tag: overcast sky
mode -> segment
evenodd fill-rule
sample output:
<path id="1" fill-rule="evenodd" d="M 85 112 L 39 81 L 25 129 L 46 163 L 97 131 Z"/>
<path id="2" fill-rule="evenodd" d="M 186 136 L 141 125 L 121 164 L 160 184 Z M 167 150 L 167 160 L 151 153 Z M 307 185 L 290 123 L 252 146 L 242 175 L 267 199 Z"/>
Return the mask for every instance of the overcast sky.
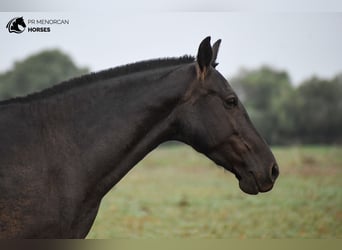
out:
<path id="1" fill-rule="evenodd" d="M 162 6 L 159 1 L 149 0 L 144 5 L 138 0 L 136 5 L 130 6 L 131 0 L 119 5 L 113 1 L 108 1 L 105 7 L 99 8 L 99 3 L 92 11 L 92 6 L 86 3 L 81 9 L 72 4 L 59 6 L 47 5 L 45 0 L 41 5 L 16 5 L 16 0 L 7 5 L 5 0 L 0 5 L 0 36 L 1 40 L 0 55 L 0 72 L 10 69 L 15 61 L 23 59 L 29 55 L 44 49 L 58 48 L 71 55 L 78 65 L 87 66 L 93 71 L 100 70 L 140 60 L 160 57 L 179 56 L 186 54 L 196 54 L 200 42 L 206 35 L 211 35 L 213 43 L 216 39 L 222 38 L 221 49 L 218 58 L 218 69 L 226 76 L 233 76 L 241 67 L 254 68 L 267 64 L 279 69 L 287 70 L 295 84 L 313 75 L 324 77 L 331 77 L 342 70 L 342 11 L 342 1 L 324 1 L 328 4 L 323 5 L 316 1 L 302 1 L 307 4 L 298 4 L 299 1 L 289 0 L 275 6 L 274 1 L 263 0 L 254 2 L 264 3 L 264 7 L 255 4 L 247 5 L 245 1 L 211 1 L 210 6 L 203 1 L 168 1 Z M 21 34 L 9 33 L 6 29 L 7 22 L 15 16 L 23 16 L 25 21 L 29 19 L 70 19 L 70 25 L 52 25 L 50 33 L 33 33 L 25 32 Z"/>

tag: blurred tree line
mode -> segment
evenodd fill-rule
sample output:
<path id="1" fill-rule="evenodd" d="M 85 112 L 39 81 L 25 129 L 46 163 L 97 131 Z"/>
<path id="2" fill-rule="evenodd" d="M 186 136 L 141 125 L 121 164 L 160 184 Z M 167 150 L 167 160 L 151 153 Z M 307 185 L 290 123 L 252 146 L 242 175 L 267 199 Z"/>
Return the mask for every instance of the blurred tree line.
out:
<path id="1" fill-rule="evenodd" d="M 330 79 L 322 79 L 313 77 L 301 83 L 298 87 L 294 87 L 287 72 L 264 66 L 254 70 L 241 70 L 238 75 L 232 78 L 230 82 L 247 110 L 253 123 L 268 143 L 273 144 L 296 144 L 300 143 L 309 144 L 319 143 L 323 144 L 342 143 L 342 73 Z M 90 72 L 87 68 L 78 67 L 68 55 L 58 50 L 46 50 L 28 57 L 24 60 L 14 64 L 13 69 L 0 74 L 0 100 L 6 99 L 17 96 L 21 96 L 47 88 L 64 80 Z"/>
<path id="2" fill-rule="evenodd" d="M 32 55 L 20 62 L 16 62 L 11 70 L 0 74 L 0 100 L 2 100 L 17 96 L 23 96 L 31 93 L 36 92 L 70 78 L 84 74 L 90 71 L 86 68 L 77 67 L 69 56 L 56 49 L 53 50 L 46 50 Z"/>
<path id="3" fill-rule="evenodd" d="M 243 70 L 230 81 L 235 90 L 248 111 L 251 119 L 258 130 L 269 144 L 338 144 L 342 143 L 342 74 L 337 75 L 331 79 L 321 79 L 317 77 L 313 77 L 303 82 L 296 87 L 291 84 L 290 78 L 287 72 L 276 70 L 265 66 L 255 70 Z"/>

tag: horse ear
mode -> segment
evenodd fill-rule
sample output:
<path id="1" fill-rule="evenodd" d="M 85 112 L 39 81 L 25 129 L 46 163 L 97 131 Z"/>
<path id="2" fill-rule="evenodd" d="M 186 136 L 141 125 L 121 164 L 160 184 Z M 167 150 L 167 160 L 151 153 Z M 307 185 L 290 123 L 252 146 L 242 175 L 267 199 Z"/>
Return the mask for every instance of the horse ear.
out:
<path id="1" fill-rule="evenodd" d="M 213 54 L 211 62 L 211 64 L 214 68 L 219 64 L 216 61 L 219 49 L 221 43 L 221 39 L 218 40 L 214 43 L 212 48 Z"/>
<path id="2" fill-rule="evenodd" d="M 212 59 L 213 52 L 210 43 L 210 36 L 208 36 L 200 43 L 197 56 L 197 63 L 199 67 L 199 77 L 202 79 L 204 79 L 210 66 Z"/>

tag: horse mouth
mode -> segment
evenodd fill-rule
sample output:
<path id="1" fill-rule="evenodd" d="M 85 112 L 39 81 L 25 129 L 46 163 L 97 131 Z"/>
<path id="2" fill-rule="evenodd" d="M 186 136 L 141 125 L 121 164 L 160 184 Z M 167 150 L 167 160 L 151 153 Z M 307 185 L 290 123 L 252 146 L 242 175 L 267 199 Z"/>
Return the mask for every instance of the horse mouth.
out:
<path id="1" fill-rule="evenodd" d="M 258 182 L 258 181 L 253 173 L 254 172 L 247 172 L 242 174 L 235 170 L 233 170 L 234 175 L 235 175 L 239 182 L 239 186 L 242 191 L 248 194 L 255 195 L 259 193 L 260 192 L 266 192 L 272 189 L 273 185 L 269 185 L 265 187 L 262 187 Z"/>
<path id="2" fill-rule="evenodd" d="M 221 160 L 217 160 L 217 158 L 212 156 L 211 158 L 213 159 L 216 164 L 222 167 L 226 170 L 234 174 L 236 178 L 237 178 L 239 182 L 239 186 L 242 191 L 248 194 L 255 195 L 259 193 L 260 192 L 266 192 L 272 189 L 273 187 L 274 182 L 270 182 L 260 181 L 258 179 L 252 171 L 248 171 L 246 166 L 240 166 L 240 168 L 239 168 L 234 164 L 229 162 L 225 162 Z"/>
<path id="3" fill-rule="evenodd" d="M 256 179 L 252 173 L 251 172 L 241 173 L 236 168 L 231 165 L 224 164 L 226 165 L 220 165 L 225 169 L 233 173 L 239 182 L 239 186 L 242 191 L 248 194 L 256 195 L 257 194 L 260 192 L 261 192 L 258 184 L 257 183 Z"/>

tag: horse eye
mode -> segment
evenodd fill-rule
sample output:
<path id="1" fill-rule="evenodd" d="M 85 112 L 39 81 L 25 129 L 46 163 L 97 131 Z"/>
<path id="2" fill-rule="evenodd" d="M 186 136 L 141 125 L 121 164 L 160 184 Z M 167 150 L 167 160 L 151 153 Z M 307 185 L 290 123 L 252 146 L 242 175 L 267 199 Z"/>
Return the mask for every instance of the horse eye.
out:
<path id="1" fill-rule="evenodd" d="M 237 106 L 238 102 L 236 97 L 231 97 L 227 99 L 226 99 L 224 103 L 226 108 L 233 108 Z"/>

